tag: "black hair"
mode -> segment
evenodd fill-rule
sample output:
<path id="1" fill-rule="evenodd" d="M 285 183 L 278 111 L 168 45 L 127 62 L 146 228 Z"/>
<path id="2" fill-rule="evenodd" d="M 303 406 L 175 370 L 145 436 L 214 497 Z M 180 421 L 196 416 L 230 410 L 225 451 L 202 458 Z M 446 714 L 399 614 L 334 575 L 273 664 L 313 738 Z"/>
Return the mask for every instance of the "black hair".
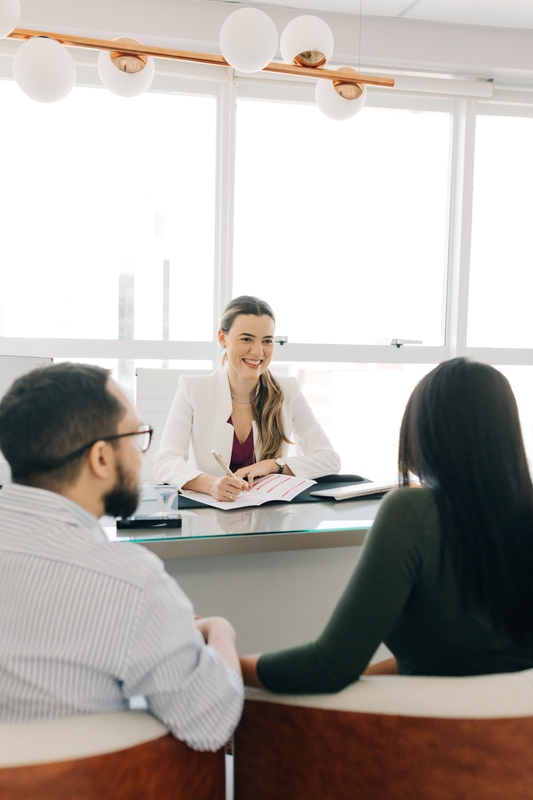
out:
<path id="1" fill-rule="evenodd" d="M 126 411 L 125 406 L 106 388 L 110 372 L 99 367 L 73 363 L 64 363 L 36 369 L 16 380 L 0 402 L 0 449 L 10 466 L 14 482 L 45 488 L 50 486 L 71 484 L 78 477 L 86 450 L 65 464 L 65 458 L 91 442 L 116 433 L 118 424 Z"/>
<path id="2" fill-rule="evenodd" d="M 433 490 L 442 528 L 442 557 L 449 552 L 465 612 L 481 610 L 488 614 L 495 628 L 506 633 L 521 644 L 532 644 L 533 634 L 533 488 L 523 443 L 517 404 L 508 380 L 495 367 L 457 357 L 441 364 L 421 380 L 410 397 L 404 415 L 400 432 L 399 469 L 403 484 L 408 485 L 410 471 Z"/>

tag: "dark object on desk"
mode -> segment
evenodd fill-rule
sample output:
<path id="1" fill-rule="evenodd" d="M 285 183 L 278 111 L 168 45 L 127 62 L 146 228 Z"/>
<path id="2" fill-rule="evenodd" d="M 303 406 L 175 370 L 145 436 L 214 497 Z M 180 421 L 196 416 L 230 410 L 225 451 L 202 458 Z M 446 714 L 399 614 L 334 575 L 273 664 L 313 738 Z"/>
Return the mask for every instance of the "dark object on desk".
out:
<path id="1" fill-rule="evenodd" d="M 310 493 L 318 488 L 323 489 L 332 489 L 340 487 L 346 484 L 351 484 L 361 482 L 371 482 L 362 476 L 350 474 L 352 475 L 329 475 L 316 479 L 316 485 L 313 485 L 295 497 L 290 504 L 323 502 L 326 498 L 313 497 Z M 179 509 L 203 508 L 208 506 L 180 494 L 178 500 Z M 273 503 L 264 503 L 262 507 L 273 505 Z"/>
<path id="2" fill-rule="evenodd" d="M 150 529 L 155 528 L 159 529 L 174 528 L 181 528 L 182 524 L 181 515 L 166 518 L 154 516 L 138 516 L 125 519 L 116 519 L 117 530 L 124 529 Z"/>

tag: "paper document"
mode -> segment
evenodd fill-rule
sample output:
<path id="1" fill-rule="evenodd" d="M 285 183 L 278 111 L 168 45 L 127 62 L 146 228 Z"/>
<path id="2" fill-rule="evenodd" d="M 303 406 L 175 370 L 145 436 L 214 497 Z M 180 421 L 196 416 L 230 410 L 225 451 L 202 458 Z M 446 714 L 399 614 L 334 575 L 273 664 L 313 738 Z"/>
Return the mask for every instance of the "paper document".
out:
<path id="1" fill-rule="evenodd" d="M 258 479 L 250 491 L 242 492 L 233 502 L 220 502 L 208 494 L 191 491 L 182 491 L 183 495 L 204 504 L 223 510 L 232 510 L 247 507 L 259 506 L 267 502 L 289 502 L 306 489 L 316 483 L 317 481 L 279 474 L 274 474 Z"/>
<path id="2" fill-rule="evenodd" d="M 311 492 L 312 496 L 332 498 L 336 500 L 340 500 L 366 496 L 374 494 L 387 492 L 392 489 L 398 486 L 398 477 L 386 480 L 371 482 L 361 482 L 354 484 L 346 485 L 332 489 Z"/>

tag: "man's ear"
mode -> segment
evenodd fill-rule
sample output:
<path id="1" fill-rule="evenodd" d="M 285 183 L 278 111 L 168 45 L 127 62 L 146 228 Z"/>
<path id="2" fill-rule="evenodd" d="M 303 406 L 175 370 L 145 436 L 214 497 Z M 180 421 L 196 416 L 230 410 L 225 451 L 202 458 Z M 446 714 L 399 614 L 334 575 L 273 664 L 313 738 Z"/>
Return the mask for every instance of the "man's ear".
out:
<path id="1" fill-rule="evenodd" d="M 100 440 L 92 446 L 88 454 L 88 458 L 87 462 L 90 469 L 94 476 L 103 480 L 107 480 L 111 476 L 115 461 L 114 454 L 114 450 L 110 443 Z"/>

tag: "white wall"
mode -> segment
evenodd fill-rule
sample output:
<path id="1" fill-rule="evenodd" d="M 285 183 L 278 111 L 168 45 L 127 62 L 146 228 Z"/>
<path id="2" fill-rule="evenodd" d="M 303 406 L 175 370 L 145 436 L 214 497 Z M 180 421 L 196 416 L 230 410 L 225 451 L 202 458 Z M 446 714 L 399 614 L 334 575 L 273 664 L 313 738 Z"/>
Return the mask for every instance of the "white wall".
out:
<path id="1" fill-rule="evenodd" d="M 237 644 L 240 654 L 270 651 L 311 641 L 319 635 L 330 616 L 350 577 L 361 552 L 362 547 L 338 547 L 338 548 L 196 558 L 173 559 L 165 561 L 166 570 L 173 576 L 191 599 L 198 614 L 226 616 L 237 630 Z M 382 644 L 373 660 L 382 660 L 391 654 Z"/>

